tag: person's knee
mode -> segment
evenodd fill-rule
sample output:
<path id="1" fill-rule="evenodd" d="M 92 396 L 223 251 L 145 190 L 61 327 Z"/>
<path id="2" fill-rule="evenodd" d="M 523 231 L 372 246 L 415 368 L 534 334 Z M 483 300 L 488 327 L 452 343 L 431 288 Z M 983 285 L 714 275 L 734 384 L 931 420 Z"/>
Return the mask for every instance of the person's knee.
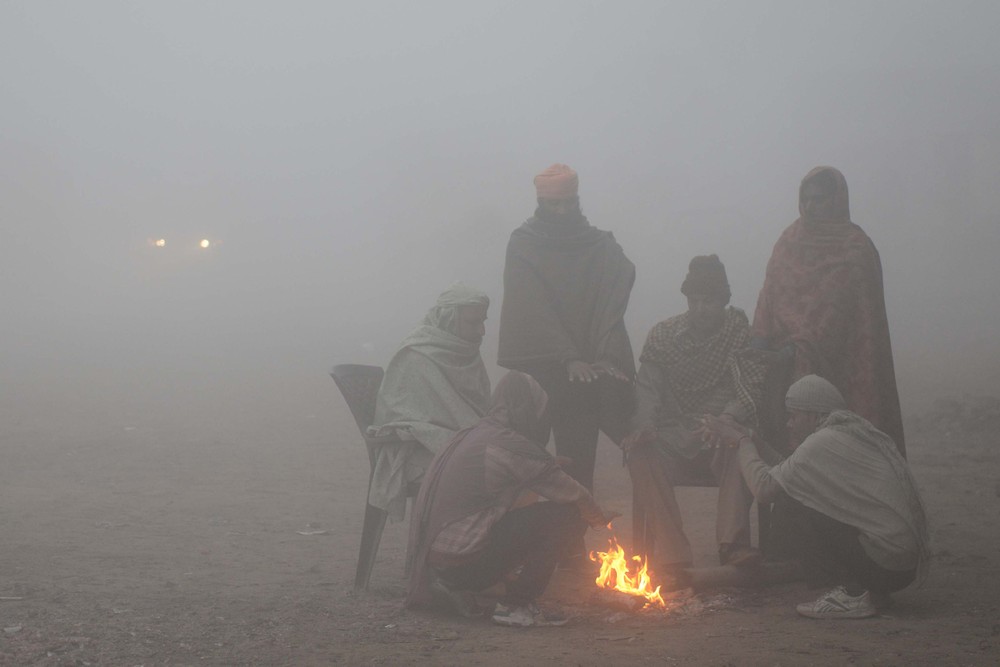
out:
<path id="1" fill-rule="evenodd" d="M 673 488 L 677 474 L 671 467 L 670 463 L 657 453 L 652 445 L 645 444 L 630 450 L 628 460 L 628 469 L 634 484 L 643 488 L 650 487 L 658 489 Z"/>
<path id="2" fill-rule="evenodd" d="M 650 449 L 648 445 L 644 444 L 637 444 L 628 451 L 627 460 L 627 465 L 630 475 L 637 476 L 649 475 L 650 467 L 652 462 L 650 454 Z"/>
<path id="3" fill-rule="evenodd" d="M 525 516 L 533 516 L 530 522 L 543 527 L 560 525 L 579 518 L 579 511 L 574 503 L 561 503 L 545 500 L 527 506 L 515 511 L 521 513 Z"/>
<path id="4" fill-rule="evenodd" d="M 547 527 L 546 534 L 557 541 L 578 538 L 585 533 L 587 526 L 575 504 L 565 503 L 557 503 L 551 502 L 547 512 L 546 521 Z"/>
<path id="5" fill-rule="evenodd" d="M 556 503 L 552 502 L 549 514 L 551 523 L 555 525 L 563 525 L 582 520 L 580 515 L 579 510 L 575 504 L 567 503 Z"/>

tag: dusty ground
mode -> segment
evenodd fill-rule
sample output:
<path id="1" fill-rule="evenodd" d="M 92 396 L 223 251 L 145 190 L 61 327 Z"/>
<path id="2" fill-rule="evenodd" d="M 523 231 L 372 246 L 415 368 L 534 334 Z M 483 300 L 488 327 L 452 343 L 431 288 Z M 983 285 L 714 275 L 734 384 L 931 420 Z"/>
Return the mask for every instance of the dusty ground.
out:
<path id="1" fill-rule="evenodd" d="M 408 665 L 617 664 L 796 665 L 995 665 L 1000 663 L 1000 467 L 995 430 L 921 424 L 909 427 L 911 460 L 933 517 L 934 561 L 926 587 L 899 594 L 893 612 L 868 621 L 826 623 L 797 618 L 792 605 L 816 595 L 795 584 L 758 591 L 727 591 L 687 598 L 675 613 L 617 618 L 582 604 L 590 588 L 559 573 L 546 599 L 579 615 L 567 628 L 517 630 L 401 609 L 404 532 L 402 525 L 388 527 L 370 592 L 357 596 L 351 591 L 368 465 L 354 426 L 333 385 L 318 381 L 298 399 L 292 390 L 276 405 L 263 394 L 224 398 L 208 410 L 197 396 L 169 407 L 134 395 L 119 402 L 83 391 L 69 397 L 27 396 L 0 409 L 0 665 Z M 702 564 L 712 562 L 712 491 L 691 488 L 682 499 Z M 597 490 L 606 504 L 627 511 L 620 524 L 626 540 L 628 484 L 615 451 L 603 450 Z M 591 547 L 602 546 L 603 535 L 590 534 Z"/>

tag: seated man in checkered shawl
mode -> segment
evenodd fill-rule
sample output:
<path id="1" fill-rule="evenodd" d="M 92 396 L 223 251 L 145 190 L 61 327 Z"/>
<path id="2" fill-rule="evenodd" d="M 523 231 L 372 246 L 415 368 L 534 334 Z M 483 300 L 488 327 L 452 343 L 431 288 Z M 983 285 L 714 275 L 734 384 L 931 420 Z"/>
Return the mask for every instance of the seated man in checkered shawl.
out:
<path id="1" fill-rule="evenodd" d="M 703 442 L 698 430 L 705 415 L 717 416 L 748 427 L 755 426 L 766 367 L 744 353 L 750 338 L 749 320 L 743 311 L 728 305 L 731 294 L 724 266 L 716 255 L 693 257 L 681 291 L 688 299 L 688 311 L 659 323 L 650 331 L 640 357 L 641 366 L 637 378 L 638 406 L 630 425 L 630 434 L 622 441 L 637 499 L 646 512 L 645 532 L 654 539 L 655 554 L 648 554 L 654 570 L 663 575 L 681 576 L 680 570 L 692 564 L 692 550 L 684 531 L 673 487 L 697 480 L 715 481 L 719 487 L 717 534 L 721 564 L 741 565 L 759 562 L 760 554 L 750 546 L 749 511 L 754 499 L 743 480 L 737 458 L 724 449 L 714 449 Z"/>

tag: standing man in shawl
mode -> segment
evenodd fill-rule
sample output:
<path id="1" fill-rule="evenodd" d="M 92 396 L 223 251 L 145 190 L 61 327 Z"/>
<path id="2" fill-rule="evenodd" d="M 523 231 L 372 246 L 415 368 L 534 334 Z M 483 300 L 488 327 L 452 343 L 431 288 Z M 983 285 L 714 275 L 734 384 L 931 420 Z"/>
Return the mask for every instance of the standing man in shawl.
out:
<path id="1" fill-rule="evenodd" d="M 719 487 L 717 534 L 720 563 L 739 565 L 759 561 L 759 552 L 751 548 L 749 512 L 753 499 L 742 478 L 735 453 L 706 446 L 700 435 L 704 415 L 718 416 L 731 423 L 754 427 L 765 371 L 763 364 L 745 355 L 750 336 L 749 322 L 743 310 L 728 306 L 731 294 L 724 266 L 716 255 L 693 257 L 681 289 L 688 302 L 688 311 L 658 323 L 650 332 L 642 351 L 637 382 L 638 407 L 632 419 L 631 432 L 622 442 L 638 502 L 647 511 L 646 528 L 654 536 L 656 555 L 653 568 L 659 573 L 679 575 L 682 569 L 692 564 L 692 549 L 683 529 L 682 521 L 673 486 L 692 480 L 714 479 Z"/>
<path id="2" fill-rule="evenodd" d="M 841 391 L 849 408 L 888 434 L 905 456 L 905 443 L 884 299 L 882 269 L 879 253 L 866 233 L 850 219 L 847 180 L 833 167 L 816 167 L 803 178 L 799 191 L 799 218 L 782 233 L 773 250 L 755 312 L 752 346 L 776 364 L 776 374 L 785 376 L 774 381 L 769 402 L 769 434 L 775 445 L 784 448 L 786 437 L 783 427 L 781 402 L 791 381 L 812 373 L 828 379 Z"/>
<path id="3" fill-rule="evenodd" d="M 534 178 L 538 204 L 535 214 L 511 234 L 507 250 L 504 277 L 504 293 L 500 323 L 498 365 L 531 374 L 548 392 L 556 453 L 572 460 L 565 470 L 585 487 L 592 491 L 598 434 L 602 430 L 616 443 L 623 437 L 633 405 L 634 358 L 623 319 L 636 272 L 611 233 L 591 226 L 580 210 L 577 173 L 566 165 L 554 164 Z M 587 565 L 582 539 L 566 565 Z"/>
<path id="4" fill-rule="evenodd" d="M 797 605 L 798 614 L 817 619 L 863 618 L 875 615 L 880 607 L 890 604 L 889 595 L 923 577 L 929 557 L 929 540 L 925 509 L 907 463 L 890 437 L 847 407 L 845 399 L 830 382 L 813 374 L 797 380 L 787 392 L 788 430 L 793 450 L 789 457 L 773 468 L 761 459 L 756 441 L 744 430 L 722 420 L 709 420 L 704 434 L 722 446 L 738 451 L 742 474 L 757 500 L 785 506 L 785 515 L 794 518 L 794 544 L 809 581 L 815 585 L 836 585 L 815 601 Z"/>
<path id="5" fill-rule="evenodd" d="M 397 521 L 404 518 L 408 485 L 419 482 L 435 453 L 451 440 L 455 433 L 476 423 L 487 411 L 490 399 L 490 382 L 480 353 L 489 303 L 488 295 L 457 282 L 441 295 L 422 323 L 406 337 L 388 365 L 377 396 L 374 420 L 369 432 L 375 439 L 384 441 L 379 450 L 369 498 L 370 504 L 387 511 L 392 519 Z"/>

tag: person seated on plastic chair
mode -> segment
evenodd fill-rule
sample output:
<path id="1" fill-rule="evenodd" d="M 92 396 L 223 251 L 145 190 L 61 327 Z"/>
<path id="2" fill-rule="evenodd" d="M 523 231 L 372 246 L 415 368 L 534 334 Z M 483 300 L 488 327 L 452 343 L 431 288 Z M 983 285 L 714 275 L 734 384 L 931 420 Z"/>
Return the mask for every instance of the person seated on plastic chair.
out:
<path id="1" fill-rule="evenodd" d="M 750 337 L 749 321 L 742 310 L 728 305 L 731 294 L 724 266 L 716 255 L 693 257 L 680 291 L 687 297 L 688 311 L 656 324 L 648 335 L 640 357 L 641 365 L 637 379 L 638 408 L 632 419 L 631 432 L 620 444 L 628 456 L 629 470 L 635 492 L 647 514 L 649 530 L 654 539 L 653 567 L 658 574 L 682 576 L 684 569 L 692 564 L 692 550 L 684 529 L 673 487 L 694 479 L 713 479 L 719 486 L 717 537 L 721 564 L 748 565 L 761 561 L 759 551 L 752 549 L 749 511 L 754 501 L 742 478 L 735 453 L 706 447 L 697 435 L 704 415 L 712 415 L 749 426 L 756 426 L 757 407 L 765 376 L 765 366 L 745 354 Z"/>
<path id="2" fill-rule="evenodd" d="M 617 514 L 603 512 L 587 489 L 560 468 L 555 458 L 545 450 L 551 427 L 546 413 L 547 395 L 538 383 L 527 374 L 512 370 L 497 385 L 489 413 L 475 426 L 458 434 L 434 459 L 421 486 L 410 527 L 410 551 L 415 555 L 407 601 L 408 606 L 426 605 L 435 601 L 464 616 L 476 615 L 478 610 L 474 595 L 506 579 L 506 595 L 493 611 L 493 621 L 506 626 L 561 625 L 566 619 L 561 614 L 541 611 L 537 605 L 560 558 L 582 538 L 587 526 L 606 526 Z M 523 504 L 526 490 L 546 500 Z"/>
<path id="3" fill-rule="evenodd" d="M 388 364 L 377 396 L 373 425 L 369 430 L 369 437 L 383 442 L 379 449 L 368 503 L 388 512 L 390 518 L 396 521 L 404 518 L 408 487 L 419 482 L 435 453 L 451 440 L 455 433 L 476 423 L 487 411 L 490 399 L 490 382 L 480 352 L 480 346 L 484 336 L 489 299 L 485 293 L 457 283 L 441 294 L 420 325 L 406 337 Z"/>

